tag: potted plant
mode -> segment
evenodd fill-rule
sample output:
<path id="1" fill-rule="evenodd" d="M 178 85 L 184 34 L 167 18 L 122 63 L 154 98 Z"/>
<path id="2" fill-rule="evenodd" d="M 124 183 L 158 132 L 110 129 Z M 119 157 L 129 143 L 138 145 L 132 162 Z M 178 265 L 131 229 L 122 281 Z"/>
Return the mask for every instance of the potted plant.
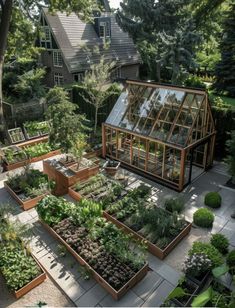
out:
<path id="1" fill-rule="evenodd" d="M 105 162 L 104 166 L 103 166 L 105 170 L 109 175 L 114 176 L 117 172 L 120 165 L 120 162 L 118 162 L 113 160 L 109 160 Z"/>
<path id="2" fill-rule="evenodd" d="M 200 289 L 203 287 L 206 282 L 207 278 L 209 277 L 210 271 L 212 264 L 210 259 L 203 253 L 194 253 L 186 258 L 183 265 L 183 270 L 185 273 L 187 278 L 188 278 L 194 282 L 198 285 Z"/>
<path id="3" fill-rule="evenodd" d="M 195 296 L 198 292 L 198 287 L 194 282 L 189 279 L 185 278 L 187 277 L 182 277 L 179 281 L 177 286 L 169 295 L 167 299 L 173 301 L 177 306 L 178 307 L 189 307 Z"/>

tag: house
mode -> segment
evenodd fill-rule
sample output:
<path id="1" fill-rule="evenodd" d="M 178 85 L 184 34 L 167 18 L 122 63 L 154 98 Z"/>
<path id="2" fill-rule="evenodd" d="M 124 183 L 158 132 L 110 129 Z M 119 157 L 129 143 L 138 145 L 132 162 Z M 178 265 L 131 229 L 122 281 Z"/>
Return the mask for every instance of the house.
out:
<path id="1" fill-rule="evenodd" d="M 99 62 L 101 56 L 104 56 L 105 60 L 110 61 L 115 61 L 116 65 L 112 75 L 112 79 L 123 78 L 138 78 L 139 72 L 140 57 L 132 40 L 119 26 L 116 21 L 115 16 L 111 11 L 107 0 L 103 0 L 103 10 L 94 12 L 93 15 L 93 22 L 87 23 L 83 22 L 74 12 L 69 15 L 65 13 L 57 12 L 52 15 L 44 8 L 41 13 L 40 21 L 42 29 L 40 38 L 38 44 L 45 49 L 41 55 L 41 64 L 47 68 L 45 82 L 48 87 L 52 87 L 55 85 L 69 84 L 75 82 L 80 82 L 84 77 L 85 72 L 90 69 L 91 65 Z"/>

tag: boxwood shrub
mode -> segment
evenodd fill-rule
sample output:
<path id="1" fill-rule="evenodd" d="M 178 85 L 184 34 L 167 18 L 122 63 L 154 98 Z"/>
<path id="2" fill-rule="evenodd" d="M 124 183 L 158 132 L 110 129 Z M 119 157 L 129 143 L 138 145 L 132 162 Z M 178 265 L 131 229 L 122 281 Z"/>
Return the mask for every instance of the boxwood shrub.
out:
<path id="1" fill-rule="evenodd" d="M 205 205 L 206 205 L 212 208 L 219 208 L 221 205 L 222 199 L 219 193 L 217 192 L 210 192 L 206 194 L 204 201 Z"/>
<path id="2" fill-rule="evenodd" d="M 216 233 L 218 234 L 213 234 L 211 238 L 210 243 L 216 248 L 223 254 L 226 254 L 228 252 L 229 242 L 227 238 L 222 234 Z"/>
<path id="3" fill-rule="evenodd" d="M 199 208 L 193 215 L 193 221 L 196 225 L 200 227 L 209 228 L 213 226 L 214 219 L 214 215 L 209 209 L 205 208 Z"/>
<path id="4" fill-rule="evenodd" d="M 194 254 L 205 254 L 211 260 L 212 264 L 212 268 L 218 267 L 224 263 L 223 257 L 221 253 L 215 247 L 209 243 L 204 243 L 199 241 L 195 241 L 197 242 L 194 242 L 192 248 L 189 250 L 189 254 L 190 256 Z"/>

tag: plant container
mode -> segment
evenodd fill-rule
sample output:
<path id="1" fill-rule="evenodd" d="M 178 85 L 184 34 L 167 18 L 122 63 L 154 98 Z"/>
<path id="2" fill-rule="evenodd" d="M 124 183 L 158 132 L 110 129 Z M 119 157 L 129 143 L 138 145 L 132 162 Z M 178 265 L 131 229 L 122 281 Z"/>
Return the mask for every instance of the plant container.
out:
<path id="1" fill-rule="evenodd" d="M 36 206 L 38 202 L 48 194 L 49 193 L 45 193 L 41 195 L 31 199 L 23 201 L 11 188 L 7 183 L 5 180 L 4 185 L 4 186 L 6 189 L 10 194 L 16 201 L 25 211 L 30 209 Z"/>
<path id="2" fill-rule="evenodd" d="M 81 265 L 86 267 L 86 269 L 90 272 L 92 276 L 97 282 L 99 284 L 116 300 L 118 300 L 124 295 L 135 285 L 144 278 L 148 271 L 148 264 L 146 263 L 128 282 L 122 287 L 117 291 L 88 264 L 77 252 L 68 245 L 66 241 L 65 241 L 49 226 L 42 221 L 40 220 L 42 224 L 52 236 L 58 240 L 61 244 L 65 246 L 68 251 L 72 254 L 79 263 Z"/>
<path id="3" fill-rule="evenodd" d="M 194 283 L 198 285 L 200 291 L 208 281 L 209 280 L 211 276 L 210 271 L 208 271 L 205 273 L 200 277 L 197 277 L 197 278 L 190 275 L 187 275 L 186 273 L 186 277 L 190 280 L 194 282 Z"/>
<path id="4" fill-rule="evenodd" d="M 194 283 L 194 282 L 187 278 L 185 282 L 183 282 L 183 286 L 179 285 L 176 287 L 180 287 L 183 288 L 186 292 L 186 293 L 190 294 L 190 295 L 177 298 L 173 298 L 172 300 L 177 306 L 178 307 L 190 307 L 190 305 L 195 297 L 195 295 L 197 295 L 199 291 L 199 289 L 198 285 Z"/>
<path id="5" fill-rule="evenodd" d="M 192 223 L 186 222 L 188 223 L 186 227 L 173 239 L 171 243 L 169 243 L 167 247 L 164 249 L 159 248 L 159 247 L 147 240 L 142 236 L 141 235 L 130 228 L 123 223 L 118 220 L 108 213 L 104 211 L 103 214 L 105 218 L 113 223 L 118 227 L 122 229 L 128 234 L 133 234 L 134 238 L 140 240 L 140 241 L 144 240 L 146 242 L 148 249 L 148 251 L 160 259 L 164 259 L 174 248 L 184 237 L 188 235 L 191 229 Z"/>
<path id="6" fill-rule="evenodd" d="M 106 173 L 110 175 L 111 176 L 115 176 L 116 172 L 117 174 L 118 169 L 120 166 L 120 162 L 114 161 L 106 161 L 103 167 L 105 169 Z"/>

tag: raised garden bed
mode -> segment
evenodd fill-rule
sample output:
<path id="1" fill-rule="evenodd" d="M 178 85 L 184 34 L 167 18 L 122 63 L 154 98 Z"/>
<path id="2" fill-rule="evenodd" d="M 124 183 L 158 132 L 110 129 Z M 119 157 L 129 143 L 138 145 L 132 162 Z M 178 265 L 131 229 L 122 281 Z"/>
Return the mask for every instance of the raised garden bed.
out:
<path id="1" fill-rule="evenodd" d="M 31 139 L 36 138 L 40 136 L 44 136 L 48 134 L 49 132 L 49 123 L 46 121 L 41 122 L 33 121 L 32 122 L 28 122 L 24 123 L 24 129 L 25 135 L 27 139 Z"/>
<path id="2" fill-rule="evenodd" d="M 146 198 L 138 197 L 138 188 L 136 188 L 121 200 L 107 207 L 104 213 L 104 217 L 113 223 L 118 227 L 122 229 L 128 234 L 132 234 L 137 239 L 146 241 L 149 252 L 161 259 L 164 259 L 183 238 L 190 232 L 192 224 L 182 219 L 175 213 L 173 214 L 148 202 L 146 204 Z"/>
<path id="3" fill-rule="evenodd" d="M 36 205 L 45 195 L 49 193 L 51 184 L 48 180 L 47 176 L 39 171 L 33 169 L 29 171 L 28 179 L 25 174 L 16 175 L 4 182 L 4 185 L 7 190 L 16 201 L 24 210 L 28 210 L 36 206 Z"/>
<path id="4" fill-rule="evenodd" d="M 73 186 L 77 182 L 83 181 L 95 175 L 99 172 L 99 166 L 93 163 L 84 158 L 78 170 L 75 164 L 69 167 L 65 167 L 60 161 L 53 161 L 49 160 L 43 161 L 43 169 L 44 173 L 48 174 L 49 178 L 54 180 L 56 183 L 56 187 L 53 193 L 58 196 L 61 196 L 67 194 L 69 190 L 69 187 Z"/>
<path id="5" fill-rule="evenodd" d="M 31 163 L 37 162 L 42 160 L 47 159 L 53 156 L 61 154 L 61 151 L 57 149 L 52 149 L 48 143 L 47 138 L 43 137 L 44 138 L 37 139 L 20 144 L 16 146 L 12 146 L 2 149 L 3 161 L 3 167 L 5 171 L 10 171 L 24 166 L 30 162 Z"/>
<path id="6" fill-rule="evenodd" d="M 46 279 L 46 274 L 44 270 L 40 264 L 29 251 L 20 237 L 19 233 L 21 229 L 18 230 L 15 226 L 15 224 L 10 222 L 2 217 L 0 217 L 1 228 L 0 233 L 1 238 L 0 247 L 0 270 L 6 282 L 7 286 L 14 294 L 17 299 L 21 297 L 40 284 Z M 11 236 L 9 239 L 9 230 L 11 230 Z M 20 228 L 19 223 L 16 227 Z"/>
<path id="7" fill-rule="evenodd" d="M 93 177 L 92 177 L 86 181 L 77 184 L 69 188 L 69 195 L 74 199 L 78 201 L 82 198 L 90 199 L 96 202 L 100 202 L 104 205 L 106 205 L 116 201 L 122 196 L 123 196 L 127 193 L 124 190 L 122 185 L 115 181 L 107 177 L 102 174 L 99 174 Z"/>
<path id="8" fill-rule="evenodd" d="M 51 196 L 46 198 L 39 203 L 37 210 L 42 223 L 47 230 L 58 240 L 59 240 L 76 259 L 97 282 L 111 294 L 114 299 L 118 300 L 145 276 L 148 270 L 144 248 L 141 244 L 135 244 L 131 238 L 127 238 L 121 231 L 103 218 L 101 207 L 97 204 L 84 200 L 80 202 L 79 207 L 60 199 Z M 56 215 L 51 218 L 49 214 L 56 210 Z M 71 212 L 72 209 L 73 215 L 66 218 Z"/>

